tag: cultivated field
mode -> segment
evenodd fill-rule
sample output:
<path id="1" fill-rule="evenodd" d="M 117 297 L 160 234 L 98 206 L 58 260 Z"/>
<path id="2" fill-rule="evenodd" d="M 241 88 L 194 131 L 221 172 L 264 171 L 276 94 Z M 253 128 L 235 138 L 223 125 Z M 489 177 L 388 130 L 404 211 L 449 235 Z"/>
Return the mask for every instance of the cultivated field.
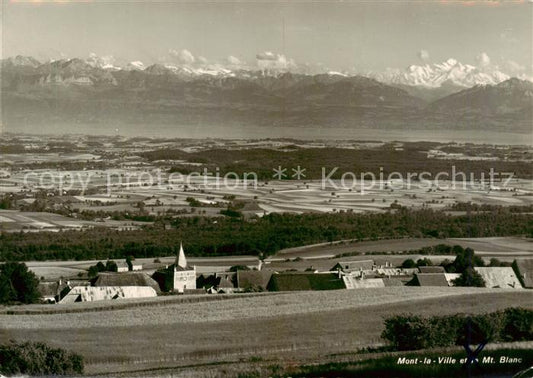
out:
<path id="1" fill-rule="evenodd" d="M 352 183 L 343 183 L 339 180 L 331 180 L 332 184 L 318 180 L 305 180 L 259 181 L 255 187 L 250 181 L 230 180 L 226 186 L 222 178 L 218 184 L 212 177 L 198 179 L 192 178 L 187 184 L 182 181 L 168 182 L 169 175 L 153 166 L 142 169 L 114 169 L 95 172 L 93 176 L 84 171 L 69 171 L 69 179 L 59 179 L 65 172 L 52 170 L 40 171 L 39 181 L 31 182 L 24 178 L 28 172 L 15 173 L 8 179 L 0 179 L 0 193 L 7 192 L 17 193 L 23 188 L 35 190 L 41 187 L 58 187 L 61 180 L 64 188 L 81 190 L 83 182 L 88 184 L 87 189 L 97 190 L 99 194 L 75 196 L 62 195 L 61 202 L 69 201 L 69 206 L 80 211 L 89 209 L 105 211 L 133 211 L 139 201 L 144 201 L 146 210 L 153 214 L 164 213 L 170 210 L 181 211 L 191 209 L 186 198 L 194 198 L 204 205 L 201 209 L 213 214 L 219 213 L 212 208 L 223 208 L 227 201 L 224 196 L 234 196 L 237 200 L 254 202 L 257 206 L 245 212 L 260 215 L 265 213 L 288 212 L 298 213 L 307 212 L 336 212 L 341 211 L 364 212 L 368 211 L 379 212 L 390 208 L 393 203 L 411 208 L 429 207 L 440 210 L 457 202 L 471 202 L 475 204 L 485 204 L 507 206 L 525 206 L 533 204 L 531 180 L 516 179 L 504 190 L 489 190 L 489 186 L 478 188 L 479 183 L 468 183 L 464 189 L 460 182 L 454 189 L 451 182 L 441 181 L 439 185 L 450 189 L 428 190 L 427 185 L 414 182 L 398 181 L 358 182 L 352 189 Z M 153 183 L 157 177 L 161 177 L 161 184 Z M 130 177 L 128 182 L 120 177 Z M 31 175 L 30 179 L 38 180 Z M 40 177 L 45 177 L 43 183 Z"/>
<path id="2" fill-rule="evenodd" d="M 347 253 L 355 253 L 362 254 L 372 252 L 400 252 L 414 250 L 439 244 L 460 245 L 465 248 L 468 247 L 473 248 L 477 254 L 507 258 L 522 257 L 529 257 L 533 256 L 533 239 L 524 237 L 490 237 L 486 238 L 452 238 L 442 239 L 420 238 L 412 238 L 357 242 L 348 240 L 339 242 L 318 244 L 280 250 L 277 254 L 270 259 L 274 260 L 276 259 L 283 260 L 289 258 L 293 259 L 298 257 L 303 258 L 326 258 Z"/>
<path id="3" fill-rule="evenodd" d="M 388 287 L 379 289 L 344 290 L 324 292 L 307 292 L 228 297 L 224 300 L 211 300 L 200 302 L 172 302 L 154 306 L 154 298 L 146 307 L 140 299 L 135 301 L 134 307 L 95 312 L 87 308 L 89 312 L 29 315 L 0 315 L 1 339 L 39 340 L 71 349 L 85 356 L 87 374 L 107 373 L 113 375 L 120 371 L 149 376 L 157 372 L 144 370 L 172 367 L 171 371 L 190 368 L 200 369 L 206 364 L 220 365 L 218 375 L 222 374 L 226 362 L 246 362 L 253 365 L 254 361 L 266 361 L 284 365 L 312 360 L 326 361 L 332 354 L 353 352 L 362 347 L 381 344 L 380 334 L 384 317 L 395 313 L 412 312 L 424 315 L 461 312 L 478 313 L 513 306 L 533 307 L 529 292 L 515 292 L 501 289 Z M 443 301 L 450 301 L 454 306 L 442 306 Z M 168 297 L 160 297 L 156 301 L 169 301 Z"/>
<path id="4" fill-rule="evenodd" d="M 37 232 L 41 231 L 56 232 L 66 229 L 81 229 L 91 227 L 104 226 L 104 223 L 83 220 L 67 217 L 57 214 L 46 212 L 22 212 L 14 210 L 0 210 L 0 231 L 15 232 Z M 105 225 L 116 228 L 131 229 L 136 227 L 140 222 L 107 220 Z"/>

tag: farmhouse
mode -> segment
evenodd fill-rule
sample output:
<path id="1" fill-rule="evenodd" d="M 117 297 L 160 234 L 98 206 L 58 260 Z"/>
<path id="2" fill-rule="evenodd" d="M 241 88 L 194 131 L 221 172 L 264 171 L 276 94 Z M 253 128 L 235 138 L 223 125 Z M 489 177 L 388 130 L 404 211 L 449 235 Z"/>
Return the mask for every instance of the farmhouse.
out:
<path id="1" fill-rule="evenodd" d="M 158 294 L 160 291 L 159 286 L 156 281 L 151 278 L 146 274 L 141 272 L 128 272 L 122 273 L 102 272 L 92 281 L 92 285 L 96 287 L 110 287 L 114 286 L 119 287 L 119 286 L 138 287 L 150 287 L 154 289 Z"/>
<path id="2" fill-rule="evenodd" d="M 308 273 L 293 272 L 289 273 L 277 273 L 272 275 L 266 289 L 270 291 L 292 291 L 315 290 L 329 290 L 344 289 L 345 285 L 343 281 L 337 274 L 329 273 Z"/>
<path id="3" fill-rule="evenodd" d="M 89 282 L 87 281 L 68 281 L 61 287 L 61 281 L 56 283 L 57 287 L 56 301 L 60 303 L 85 302 L 89 301 L 152 297 L 157 296 L 160 291 L 157 282 L 144 273 L 140 272 L 126 272 L 122 273 L 114 272 L 101 272 Z M 55 286 L 50 285 L 50 295 Z"/>
<path id="4" fill-rule="evenodd" d="M 485 282 L 485 286 L 491 288 L 508 288 L 521 289 L 522 286 L 516 275 L 511 267 L 474 267 L 475 271 L 481 275 Z"/>
<path id="5" fill-rule="evenodd" d="M 133 298 L 137 298 L 156 297 L 157 295 L 156 291 L 151 287 L 147 286 L 103 286 L 99 287 L 89 286 L 78 286 L 71 289 L 70 291 L 59 303 L 85 302 L 103 300 L 109 300 Z"/>

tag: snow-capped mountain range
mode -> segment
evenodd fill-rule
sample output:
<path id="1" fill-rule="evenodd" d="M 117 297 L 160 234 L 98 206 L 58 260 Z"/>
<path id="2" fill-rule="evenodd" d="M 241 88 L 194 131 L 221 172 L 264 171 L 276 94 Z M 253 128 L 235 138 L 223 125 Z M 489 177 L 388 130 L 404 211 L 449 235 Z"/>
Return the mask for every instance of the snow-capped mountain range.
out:
<path id="1" fill-rule="evenodd" d="M 506 73 L 496 66 L 477 67 L 469 64 L 463 64 L 455 59 L 451 58 L 441 63 L 418 65 L 412 65 L 404 69 L 388 69 L 382 72 L 353 73 L 334 71 L 324 71 L 327 75 L 343 77 L 358 76 L 364 76 L 375 79 L 385 84 L 433 89 L 447 87 L 469 88 L 478 85 L 495 85 L 509 79 L 513 76 Z M 125 62 L 120 64 L 111 56 L 100 57 L 92 52 L 87 59 L 75 59 L 84 62 L 91 67 L 109 71 L 145 71 L 157 74 L 168 73 L 191 78 L 200 76 L 223 77 L 253 77 L 259 73 L 263 76 L 276 76 L 288 72 L 303 74 L 297 68 L 277 68 L 262 69 L 258 67 L 244 67 L 232 65 L 216 64 L 189 64 L 159 63 L 147 65 L 140 61 Z M 42 64 L 32 57 L 18 56 L 2 60 L 3 65 L 18 66 L 37 68 Z M 519 79 L 533 81 L 533 77 L 522 75 Z M 56 62 L 66 63 L 72 59 L 64 59 Z M 51 61 L 43 64 L 55 63 Z"/>
<path id="2" fill-rule="evenodd" d="M 423 129 L 432 128 L 484 128 L 498 130 L 530 131 L 533 112 L 533 83 L 506 75 L 486 66 L 483 70 L 451 60 L 439 65 L 412 66 L 405 72 L 390 72 L 386 75 L 351 75 L 344 72 L 328 71 L 316 75 L 272 69 L 256 70 L 225 66 L 221 64 L 154 64 L 147 66 L 139 61 L 119 64 L 115 60 L 93 56 L 85 60 L 74 58 L 41 63 L 32 58 L 18 56 L 1 61 L 2 79 L 1 83 L 4 121 L 11 124 L 100 123 L 128 124 L 132 123 L 186 125 L 196 124 L 208 125 L 224 123 L 230 125 L 279 125 L 332 127 L 401 128 Z"/>
<path id="3" fill-rule="evenodd" d="M 406 70 L 390 69 L 381 73 L 369 74 L 374 78 L 382 82 L 390 84 L 397 84 L 413 86 L 421 86 L 429 88 L 438 88 L 446 84 L 450 84 L 462 87 L 471 87 L 477 85 L 495 85 L 509 79 L 511 76 L 502 72 L 496 67 L 490 67 L 480 68 L 467 64 L 463 64 L 454 59 L 449 59 L 442 63 L 419 65 L 411 65 Z"/>

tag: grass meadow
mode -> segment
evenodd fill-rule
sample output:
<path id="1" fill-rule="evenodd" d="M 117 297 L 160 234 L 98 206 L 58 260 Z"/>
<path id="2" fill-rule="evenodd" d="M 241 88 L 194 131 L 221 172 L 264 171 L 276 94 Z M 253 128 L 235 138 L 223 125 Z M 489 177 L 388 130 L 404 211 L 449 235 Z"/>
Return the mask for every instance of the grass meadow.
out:
<path id="1" fill-rule="evenodd" d="M 81 304 L 78 312 L 69 307 L 63 312 L 52 314 L 41 313 L 9 315 L 4 311 L 0 316 L 0 339 L 42 341 L 71 350 L 84 356 L 88 375 L 115 375 L 120 374 L 146 376 L 193 372 L 236 375 L 256 366 L 299 366 L 319 361 L 325 363 L 338 361 L 338 355 L 350 355 L 365 347 L 383 345 L 380 335 L 383 329 L 383 318 L 392 314 L 409 312 L 424 315 L 442 315 L 460 312 L 481 313 L 516 306 L 533 308 L 528 290 L 513 291 L 497 289 L 388 287 L 379 289 L 343 290 L 324 292 L 283 293 L 272 295 L 231 296 L 223 300 L 187 300 L 163 298 L 162 303 L 137 301 L 112 309 L 87 307 L 87 311 L 83 311 L 85 304 Z"/>

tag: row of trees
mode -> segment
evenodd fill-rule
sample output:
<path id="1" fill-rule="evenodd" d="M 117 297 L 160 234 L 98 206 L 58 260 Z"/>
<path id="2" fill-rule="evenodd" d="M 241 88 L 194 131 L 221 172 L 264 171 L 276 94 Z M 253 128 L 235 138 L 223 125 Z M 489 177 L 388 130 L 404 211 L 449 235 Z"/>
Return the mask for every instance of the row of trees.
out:
<path id="1" fill-rule="evenodd" d="M 124 258 L 131 254 L 137 257 L 155 257 L 175 254 L 181 240 L 187 246 L 188 254 L 196 256 L 236 255 L 243 254 L 270 255 L 284 248 L 343 239 L 372 240 L 411 237 L 479 237 L 533 234 L 533 215 L 500 211 L 460 216 L 452 216 L 442 212 L 428 209 L 420 210 L 401 209 L 395 212 L 360 214 L 347 213 L 327 214 L 270 214 L 260 218 L 224 218 L 190 217 L 176 218 L 172 220 L 173 229 L 166 229 L 158 224 L 134 231 L 119 231 L 106 228 L 98 228 L 81 231 L 65 231 L 57 233 L 42 232 L 38 233 L 0 233 L 0 261 L 11 261 L 62 259 L 101 259 Z"/>
<path id="2" fill-rule="evenodd" d="M 88 277 L 91 278 L 95 277 L 101 272 L 116 272 L 118 271 L 118 267 L 115 261 L 109 260 L 104 264 L 100 261 L 96 264 L 89 267 L 88 272 Z"/>
<path id="3" fill-rule="evenodd" d="M 339 168 L 333 175 L 333 179 L 339 179 L 344 172 L 374 172 L 377 176 L 382 171 L 386 176 L 393 172 L 401 172 L 405 178 L 408 172 L 430 172 L 434 178 L 438 172 L 450 172 L 452 166 L 456 166 L 456 172 L 472 173 L 476 179 L 480 179 L 482 172 L 487 179 L 492 168 L 496 172 L 514 172 L 516 177 L 530 178 L 532 174 L 529 164 L 524 161 L 490 160 L 453 160 L 435 159 L 427 156 L 427 151 L 436 147 L 439 144 L 424 142 L 404 143 L 404 150 L 396 150 L 394 143 L 387 143 L 381 147 L 369 149 L 347 149 L 330 147 L 324 148 L 301 148 L 294 146 L 288 151 L 283 151 L 265 148 L 243 149 L 214 149 L 188 153 L 178 149 L 163 149 L 144 152 L 140 155 L 153 162 L 161 160 L 180 160 L 203 164 L 193 167 L 182 164 L 172 169 L 186 175 L 192 171 L 201 172 L 206 168 L 213 173 L 217 167 L 222 175 L 231 172 L 236 172 L 241 178 L 247 172 L 255 172 L 259 179 L 269 181 L 272 177 L 272 167 L 294 167 L 301 166 L 306 168 L 306 179 L 322 179 L 322 166 L 329 172 L 335 167 Z"/>
<path id="4" fill-rule="evenodd" d="M 385 320 L 385 328 L 381 337 L 390 342 L 396 350 L 412 350 L 468 344 L 478 344 L 484 342 L 505 342 L 533 340 L 533 310 L 521 308 L 509 308 L 502 311 L 498 311 L 491 313 L 472 316 L 467 316 L 460 314 L 448 316 L 435 316 L 427 318 L 415 315 L 398 315 L 390 317 Z"/>

